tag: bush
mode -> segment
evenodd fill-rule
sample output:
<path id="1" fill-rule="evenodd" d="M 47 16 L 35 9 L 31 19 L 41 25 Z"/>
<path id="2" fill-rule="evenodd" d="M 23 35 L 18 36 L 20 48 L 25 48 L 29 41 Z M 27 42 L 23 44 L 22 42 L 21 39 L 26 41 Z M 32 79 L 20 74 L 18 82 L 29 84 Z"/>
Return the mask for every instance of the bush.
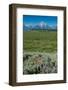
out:
<path id="1" fill-rule="evenodd" d="M 57 64 L 56 55 L 53 56 L 55 57 L 51 57 L 50 55 L 45 54 L 41 54 L 35 53 L 37 54 L 24 54 L 23 59 L 24 63 L 23 61 L 23 74 L 37 74 L 41 73 L 39 74 L 50 73 L 57 73 Z"/>

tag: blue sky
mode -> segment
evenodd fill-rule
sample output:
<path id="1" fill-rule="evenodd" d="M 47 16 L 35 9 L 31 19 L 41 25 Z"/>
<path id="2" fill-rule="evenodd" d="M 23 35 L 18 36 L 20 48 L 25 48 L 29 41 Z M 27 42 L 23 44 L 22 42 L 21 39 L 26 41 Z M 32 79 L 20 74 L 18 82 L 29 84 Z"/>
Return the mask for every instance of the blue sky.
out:
<path id="1" fill-rule="evenodd" d="M 23 20 L 24 24 L 29 24 L 27 25 L 33 24 L 37 24 L 41 22 L 43 22 L 51 26 L 57 26 L 57 16 L 43 16 L 31 15 L 23 15 Z"/>

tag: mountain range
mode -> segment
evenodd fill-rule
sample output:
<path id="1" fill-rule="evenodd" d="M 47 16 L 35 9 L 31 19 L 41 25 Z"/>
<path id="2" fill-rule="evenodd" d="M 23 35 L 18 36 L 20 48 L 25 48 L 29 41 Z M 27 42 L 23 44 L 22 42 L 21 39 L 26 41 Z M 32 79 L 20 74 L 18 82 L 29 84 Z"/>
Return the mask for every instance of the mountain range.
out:
<path id="1" fill-rule="evenodd" d="M 56 25 L 52 26 L 51 26 L 44 22 L 40 22 L 40 23 L 33 25 L 35 24 L 31 24 L 27 25 L 29 24 L 25 24 L 23 25 L 23 29 L 24 31 L 37 30 L 57 30 L 57 26 Z"/>

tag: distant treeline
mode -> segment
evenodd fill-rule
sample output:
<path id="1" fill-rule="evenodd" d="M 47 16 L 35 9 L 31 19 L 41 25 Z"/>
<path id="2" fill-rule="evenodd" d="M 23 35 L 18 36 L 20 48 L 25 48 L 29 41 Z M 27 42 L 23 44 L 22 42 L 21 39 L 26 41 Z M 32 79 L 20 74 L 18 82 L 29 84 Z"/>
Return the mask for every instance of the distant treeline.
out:
<path id="1" fill-rule="evenodd" d="M 30 29 L 32 30 L 27 30 L 30 31 L 57 31 L 57 29 Z M 24 29 L 24 31 L 25 31 L 25 30 Z"/>

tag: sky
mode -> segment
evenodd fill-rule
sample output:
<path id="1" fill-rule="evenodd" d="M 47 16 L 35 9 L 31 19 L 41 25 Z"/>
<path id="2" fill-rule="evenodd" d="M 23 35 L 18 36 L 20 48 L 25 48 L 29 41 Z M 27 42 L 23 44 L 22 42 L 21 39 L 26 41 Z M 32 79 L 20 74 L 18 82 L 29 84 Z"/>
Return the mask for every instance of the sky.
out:
<path id="1" fill-rule="evenodd" d="M 43 16 L 31 15 L 23 15 L 23 20 L 24 24 L 28 25 L 37 24 L 41 22 L 43 22 L 51 26 L 57 26 L 57 16 Z"/>

